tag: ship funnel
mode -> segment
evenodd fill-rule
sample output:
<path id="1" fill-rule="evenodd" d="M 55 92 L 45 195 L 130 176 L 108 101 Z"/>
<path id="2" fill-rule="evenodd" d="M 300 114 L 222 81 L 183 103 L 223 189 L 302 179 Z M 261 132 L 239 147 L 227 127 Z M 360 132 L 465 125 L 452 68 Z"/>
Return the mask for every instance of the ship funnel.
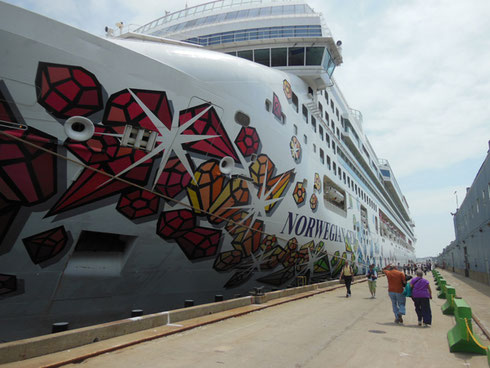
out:
<path id="1" fill-rule="evenodd" d="M 66 120 L 64 127 L 65 132 L 67 136 L 71 139 L 78 141 L 85 141 L 91 138 L 94 134 L 95 130 L 94 125 L 91 120 L 85 117 L 79 116 L 74 116 Z"/>

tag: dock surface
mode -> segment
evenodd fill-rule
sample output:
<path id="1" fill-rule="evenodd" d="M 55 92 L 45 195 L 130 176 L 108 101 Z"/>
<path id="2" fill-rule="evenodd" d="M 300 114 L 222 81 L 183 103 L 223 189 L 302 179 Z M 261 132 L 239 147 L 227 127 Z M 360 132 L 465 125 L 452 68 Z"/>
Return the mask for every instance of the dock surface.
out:
<path id="1" fill-rule="evenodd" d="M 214 317 L 217 322 L 202 325 L 210 315 L 147 331 L 143 331 L 69 350 L 19 362 L 3 365 L 7 367 L 53 367 L 57 366 L 86 368 L 91 367 L 232 367 L 290 367 L 294 368 L 339 367 L 488 367 L 487 356 L 449 352 L 446 334 L 455 324 L 454 317 L 441 314 L 441 306 L 446 300 L 437 298 L 432 276 L 429 272 L 426 277 L 431 282 L 434 298 L 431 302 L 433 321 L 432 327 L 419 327 L 412 300 L 407 298 L 407 311 L 403 325 L 395 324 L 387 289 L 387 281 L 385 277 L 378 279 L 377 298 L 372 300 L 365 281 L 352 285 L 352 298 L 345 298 L 345 289 L 341 288 L 298 299 L 290 302 L 285 298 L 264 309 L 254 305 L 223 312 L 224 321 Z M 442 274 L 471 307 L 483 325 L 488 326 L 490 321 L 490 287 L 443 270 Z M 164 329 L 187 329 L 182 332 L 97 355 L 97 350 L 141 340 L 152 333 L 159 333 Z M 474 330 L 486 346 L 490 343 L 475 323 Z M 72 364 L 62 364 L 74 356 L 87 358 Z M 242 314 L 255 308 L 259 310 L 246 314 Z M 230 319 L 234 313 L 242 315 Z"/>

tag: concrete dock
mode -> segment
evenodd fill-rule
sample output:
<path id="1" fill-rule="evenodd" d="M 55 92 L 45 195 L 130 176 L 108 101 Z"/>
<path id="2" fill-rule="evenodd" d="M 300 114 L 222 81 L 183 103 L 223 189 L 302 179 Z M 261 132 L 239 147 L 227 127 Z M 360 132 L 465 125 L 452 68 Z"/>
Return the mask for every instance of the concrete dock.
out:
<path id="1" fill-rule="evenodd" d="M 263 304 L 253 304 L 125 335 L 60 352 L 3 365 L 1 367 L 57 367 L 62 366 L 85 367 L 285 367 L 429 367 L 488 367 L 487 356 L 458 353 L 450 353 L 446 334 L 455 325 L 454 316 L 442 315 L 441 306 L 446 300 L 437 299 L 432 275 L 428 273 L 426 277 L 431 282 L 434 298 L 431 302 L 433 325 L 427 328 L 418 326 L 412 300 L 407 299 L 407 314 L 402 325 L 395 324 L 387 289 L 387 282 L 385 277 L 378 279 L 377 299 L 371 299 L 366 282 L 358 282 L 352 286 L 352 298 L 345 298 L 345 288 L 331 288 L 320 291 L 314 290 L 269 301 Z M 442 274 L 471 307 L 484 329 L 490 325 L 490 287 L 442 270 Z M 489 346 L 490 342 L 475 323 L 474 330 L 484 345 Z"/>

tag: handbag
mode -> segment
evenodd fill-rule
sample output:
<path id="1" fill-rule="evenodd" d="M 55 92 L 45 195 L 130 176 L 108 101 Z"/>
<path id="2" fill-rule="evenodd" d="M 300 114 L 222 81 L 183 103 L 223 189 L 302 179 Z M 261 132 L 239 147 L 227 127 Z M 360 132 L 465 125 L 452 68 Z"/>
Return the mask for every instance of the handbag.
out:
<path id="1" fill-rule="evenodd" d="M 411 288 L 409 283 L 407 283 L 402 293 L 402 295 L 406 296 L 407 297 L 411 297 L 412 295 L 412 288 Z"/>

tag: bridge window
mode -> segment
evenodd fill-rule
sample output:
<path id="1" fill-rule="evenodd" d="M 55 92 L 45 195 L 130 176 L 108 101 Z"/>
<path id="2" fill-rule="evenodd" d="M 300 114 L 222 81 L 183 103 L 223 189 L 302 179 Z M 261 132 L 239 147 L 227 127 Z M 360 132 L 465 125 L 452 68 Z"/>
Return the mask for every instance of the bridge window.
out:
<path id="1" fill-rule="evenodd" d="M 287 48 L 275 48 L 271 49 L 271 66 L 273 67 L 282 66 L 286 66 L 287 64 Z"/>
<path id="2" fill-rule="evenodd" d="M 289 48 L 289 66 L 297 66 L 304 65 L 304 60 L 305 48 L 303 47 L 291 47 L 293 48 Z"/>
<path id="3" fill-rule="evenodd" d="M 306 50 L 306 65 L 321 65 L 324 49 L 323 47 L 307 47 Z"/>
<path id="4" fill-rule="evenodd" d="M 237 56 L 248 60 L 253 61 L 253 51 L 251 50 L 242 50 L 237 52 Z"/>
<path id="5" fill-rule="evenodd" d="M 254 51 L 254 60 L 255 62 L 266 66 L 270 66 L 270 49 L 257 49 L 255 50 Z"/>

